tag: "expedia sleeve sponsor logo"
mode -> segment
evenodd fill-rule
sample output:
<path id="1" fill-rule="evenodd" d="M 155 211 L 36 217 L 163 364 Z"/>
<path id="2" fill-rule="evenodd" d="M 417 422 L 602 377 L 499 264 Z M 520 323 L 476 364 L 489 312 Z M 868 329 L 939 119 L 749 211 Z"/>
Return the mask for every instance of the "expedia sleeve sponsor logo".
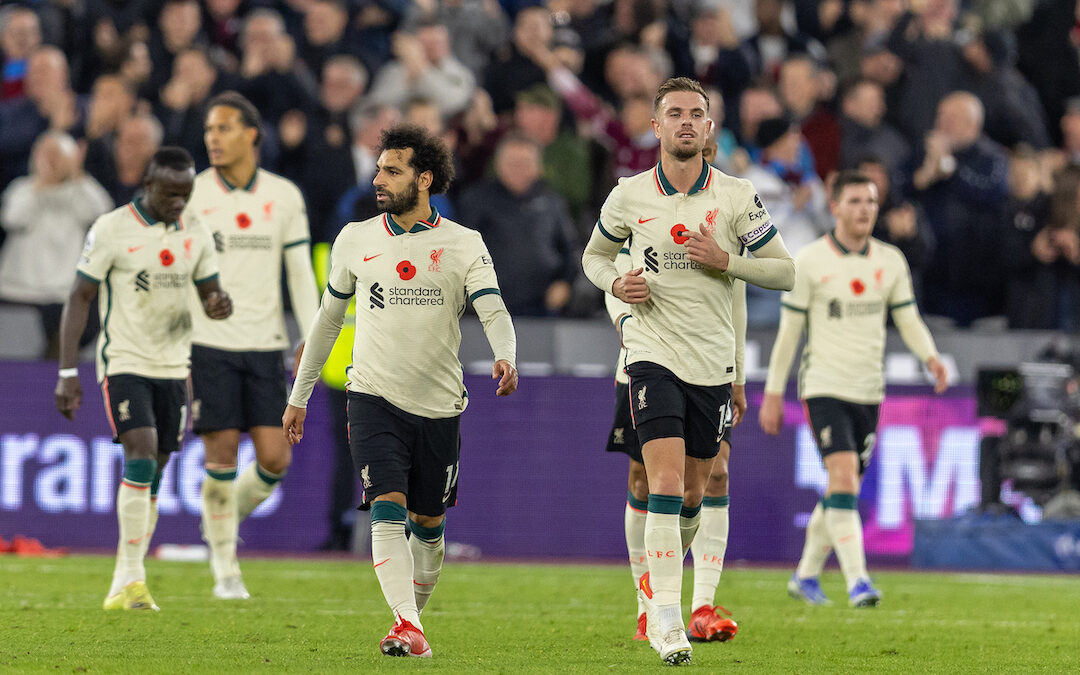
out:
<path id="1" fill-rule="evenodd" d="M 773 226 L 770 219 L 766 221 L 754 229 L 744 235 L 740 235 L 739 239 L 743 244 L 748 245 L 765 235 Z"/>

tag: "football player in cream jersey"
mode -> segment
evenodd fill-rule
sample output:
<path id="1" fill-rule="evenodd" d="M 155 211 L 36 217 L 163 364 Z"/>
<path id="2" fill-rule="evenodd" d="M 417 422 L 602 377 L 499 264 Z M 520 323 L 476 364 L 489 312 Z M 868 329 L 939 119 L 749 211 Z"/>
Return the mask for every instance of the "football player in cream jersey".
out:
<path id="1" fill-rule="evenodd" d="M 278 430 L 280 412 L 286 400 L 286 382 L 282 349 L 288 348 L 281 289 L 281 269 L 284 262 L 293 311 L 305 335 L 318 305 L 318 295 L 311 262 L 309 229 L 303 198 L 294 183 L 258 167 L 256 152 L 261 133 L 259 113 L 247 99 L 234 92 L 223 92 L 208 103 L 204 136 L 211 167 L 198 175 L 187 212 L 205 223 L 214 237 L 223 285 L 230 289 L 235 311 L 229 319 L 218 323 L 196 318 L 192 351 L 192 426 L 204 442 L 206 474 L 202 486 L 202 533 L 209 547 L 215 597 L 241 600 L 249 597 L 241 575 L 236 553 L 239 523 L 272 494 L 290 466 L 292 452 Z M 241 432 L 250 434 L 255 448 L 255 461 L 238 472 L 238 450 Z"/>
<path id="2" fill-rule="evenodd" d="M 711 125 L 708 98 L 699 83 L 688 78 L 672 78 L 661 85 L 654 100 L 653 129 L 661 144 L 661 160 L 652 170 L 620 180 L 607 198 L 582 260 L 585 273 L 596 286 L 631 305 L 631 316 L 622 323 L 634 421 L 650 486 L 644 539 L 649 570 L 640 583 L 646 609 L 646 634 L 663 661 L 671 664 L 688 663 L 692 652 L 681 615 L 682 553 L 693 539 L 707 480 L 719 448 L 718 434 L 731 404 L 731 384 L 736 378 L 735 332 L 732 309 L 735 278 L 769 288 L 787 290 L 794 284 L 795 266 L 763 204 L 748 181 L 730 177 L 709 166 L 702 154 Z M 613 261 L 626 241 L 634 268 L 620 276 Z M 755 258 L 737 255 L 745 245 Z"/>
<path id="3" fill-rule="evenodd" d="M 461 338 L 459 321 L 468 300 L 472 302 L 494 353 L 493 379 L 499 380 L 496 395 L 509 396 L 517 387 L 516 342 L 512 321 L 503 303 L 492 261 L 480 234 L 442 217 L 429 203 L 429 195 L 445 192 L 453 176 L 452 160 L 443 142 L 417 126 L 406 125 L 383 131 L 374 185 L 380 216 L 344 226 L 333 245 L 328 283 L 307 341 L 294 388 L 282 418 L 284 434 L 293 445 L 302 439 L 307 400 L 341 328 L 349 300 L 356 295 L 355 336 L 347 387 L 350 448 L 363 485 L 363 504 L 370 505 L 373 567 L 396 622 L 379 647 L 390 656 L 429 657 L 432 653 L 419 618 L 443 567 L 445 510 L 456 503 L 460 416 L 469 402 L 458 354 Z M 406 520 L 412 537 L 406 539 Z"/>
<path id="4" fill-rule="evenodd" d="M 229 297 L 221 290 L 211 236 L 197 220 L 180 216 L 192 190 L 195 173 L 191 155 L 183 148 L 165 147 L 156 152 L 148 165 L 143 184 L 145 190 L 130 203 L 98 218 L 90 229 L 77 270 L 77 279 L 62 313 L 60 369 L 56 392 L 56 407 L 71 420 L 81 403 L 82 392 L 76 367 L 79 337 L 85 326 L 90 303 L 98 297 L 103 326 L 98 340 L 97 375 L 115 442 L 124 445 L 124 469 L 116 500 L 120 535 L 112 584 L 103 605 L 106 610 L 158 610 L 146 586 L 144 559 L 157 522 L 157 490 L 170 454 L 179 449 L 186 424 L 187 383 L 193 308 L 188 297 L 193 283 L 202 304 L 197 310 L 214 320 L 223 320 L 232 312 Z"/>
<path id="5" fill-rule="evenodd" d="M 866 569 L 862 527 L 857 507 L 861 479 L 874 449 L 879 409 L 884 393 L 883 363 L 886 315 L 891 315 L 906 345 L 930 369 L 938 394 L 947 388 L 947 376 L 930 334 L 916 307 L 910 274 L 904 255 L 896 248 L 871 237 L 878 211 L 877 188 L 869 177 L 853 171 L 843 171 L 834 179 L 829 204 L 836 221 L 836 229 L 806 246 L 796 255 L 797 277 L 794 289 L 783 296 L 781 319 L 771 356 L 759 420 L 763 431 L 776 436 L 783 422 L 783 396 L 800 336 L 805 327 L 808 335 L 799 370 L 797 389 L 829 477 L 826 492 L 807 523 L 805 547 L 797 569 L 787 586 L 790 594 L 811 604 L 828 604 L 817 580 L 830 554 L 834 549 L 847 583 L 850 605 L 867 608 L 879 604 L 882 595 L 871 583 Z"/>

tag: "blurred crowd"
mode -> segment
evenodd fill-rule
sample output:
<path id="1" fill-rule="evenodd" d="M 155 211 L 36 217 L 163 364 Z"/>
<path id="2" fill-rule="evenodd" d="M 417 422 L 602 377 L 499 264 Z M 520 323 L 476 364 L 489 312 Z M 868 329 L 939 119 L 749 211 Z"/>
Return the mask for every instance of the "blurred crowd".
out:
<path id="1" fill-rule="evenodd" d="M 455 153 L 458 179 L 437 205 L 443 215 L 482 232 L 496 263 L 508 308 L 515 316 L 589 316 L 602 311 L 601 298 L 580 273 L 579 256 L 604 199 L 618 178 L 646 170 L 656 163 L 659 149 L 650 124 L 654 91 L 668 76 L 694 76 L 710 91 L 717 168 L 753 181 L 792 253 L 831 228 L 826 196 L 829 179 L 841 168 L 860 168 L 878 183 L 882 212 L 874 235 L 901 248 L 910 265 L 923 311 L 963 326 L 1003 315 L 1009 327 L 1075 330 L 1080 324 L 1080 2 L 1075 0 L 221 0 L 29 0 L 0 6 L 0 226 L 0 301 L 39 305 L 47 321 L 69 288 L 83 233 L 96 216 L 133 198 L 148 160 L 159 145 L 181 145 L 192 153 L 200 170 L 209 166 L 203 142 L 204 104 L 222 90 L 237 90 L 254 102 L 265 119 L 260 164 L 296 182 L 306 198 L 313 241 L 331 241 L 344 223 L 376 214 L 371 185 L 380 130 L 401 120 L 420 124 L 445 139 Z M 779 296 L 762 291 L 750 299 L 751 326 L 770 326 L 779 319 Z"/>

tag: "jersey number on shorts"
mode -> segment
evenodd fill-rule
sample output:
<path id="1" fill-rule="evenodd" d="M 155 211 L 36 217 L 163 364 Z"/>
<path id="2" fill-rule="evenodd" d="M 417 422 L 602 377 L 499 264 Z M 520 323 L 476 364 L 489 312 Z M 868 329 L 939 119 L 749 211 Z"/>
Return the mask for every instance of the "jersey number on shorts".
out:
<path id="1" fill-rule="evenodd" d="M 718 444 L 723 437 L 725 427 L 729 422 L 729 415 L 732 414 L 730 403 L 725 403 L 718 408 L 720 422 L 719 423 L 716 441 Z"/>
<path id="2" fill-rule="evenodd" d="M 449 498 L 452 490 L 455 486 L 458 478 L 458 463 L 446 466 L 446 481 L 442 501 L 446 502 Z"/>

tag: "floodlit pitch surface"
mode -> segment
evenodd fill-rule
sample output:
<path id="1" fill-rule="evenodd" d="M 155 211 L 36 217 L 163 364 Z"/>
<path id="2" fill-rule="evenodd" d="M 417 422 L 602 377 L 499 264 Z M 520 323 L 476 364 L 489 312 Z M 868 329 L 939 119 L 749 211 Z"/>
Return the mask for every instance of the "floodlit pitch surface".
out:
<path id="1" fill-rule="evenodd" d="M 78 556 L 56 559 L 31 559 L 0 556 L 0 671 L 155 673 L 354 672 L 420 670 L 447 672 L 653 672 L 661 663 L 646 643 L 633 642 L 635 604 L 627 568 L 609 565 L 448 564 L 423 619 L 434 659 L 394 659 L 380 655 L 377 644 L 393 622 L 368 561 L 340 559 L 243 559 L 246 582 L 253 596 L 250 601 L 219 601 L 211 598 L 211 580 L 206 564 L 148 561 L 149 584 L 161 613 L 106 612 L 100 609 L 114 562 L 107 556 Z M 734 612 L 740 630 L 733 642 L 694 645 L 693 666 L 710 672 L 841 673 L 1080 673 L 1080 576 L 1056 576 L 881 572 L 875 578 L 885 597 L 879 609 L 852 610 L 842 601 L 828 608 L 810 607 L 785 595 L 788 570 L 731 567 L 724 573 L 718 600 Z M 845 599 L 839 572 L 828 570 L 822 587 L 837 602 Z M 691 575 L 687 568 L 684 597 L 689 598 Z"/>

